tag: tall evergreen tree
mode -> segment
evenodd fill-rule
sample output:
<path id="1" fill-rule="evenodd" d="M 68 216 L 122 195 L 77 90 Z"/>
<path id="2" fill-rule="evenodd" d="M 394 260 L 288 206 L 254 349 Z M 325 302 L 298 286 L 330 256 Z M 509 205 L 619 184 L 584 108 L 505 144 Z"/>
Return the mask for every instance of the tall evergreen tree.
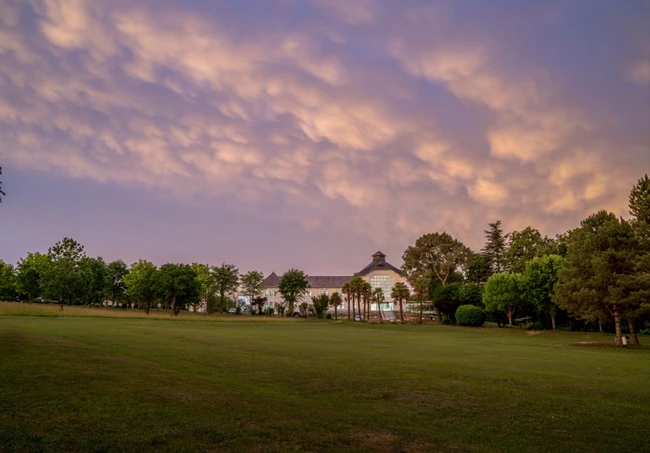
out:
<path id="1" fill-rule="evenodd" d="M 499 220 L 493 223 L 489 223 L 489 228 L 484 231 L 486 242 L 482 251 L 489 261 L 493 272 L 498 273 L 505 270 L 504 255 L 506 248 L 506 238 L 501 227 L 501 221 Z"/>
<path id="2" fill-rule="evenodd" d="M 635 220 L 644 222 L 650 226 L 650 179 L 647 174 L 640 179 L 633 187 L 629 196 L 629 212 L 635 219 Z"/>

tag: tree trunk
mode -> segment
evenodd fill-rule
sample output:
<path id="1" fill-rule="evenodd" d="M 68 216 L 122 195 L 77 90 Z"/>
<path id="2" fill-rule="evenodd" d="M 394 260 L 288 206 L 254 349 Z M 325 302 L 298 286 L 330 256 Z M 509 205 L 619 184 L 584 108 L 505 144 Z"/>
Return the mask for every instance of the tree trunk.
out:
<path id="1" fill-rule="evenodd" d="M 628 318 L 628 324 L 633 345 L 637 346 L 640 344 L 639 341 L 638 337 L 634 328 L 634 324 L 632 320 Z"/>
<path id="2" fill-rule="evenodd" d="M 29 303 L 32 304 L 34 300 L 34 296 L 35 295 L 31 294 L 29 296 Z"/>
<path id="3" fill-rule="evenodd" d="M 419 302 L 420 306 L 419 319 L 419 324 L 422 324 L 423 320 L 423 300 L 420 300 Z"/>
<path id="4" fill-rule="evenodd" d="M 379 302 L 378 301 L 377 305 L 379 317 L 380 323 L 383 323 L 383 317 L 381 307 L 381 303 Z"/>
<path id="5" fill-rule="evenodd" d="M 550 315 L 552 325 L 552 329 L 555 330 L 556 330 L 556 321 L 555 314 L 551 312 Z"/>
<path id="6" fill-rule="evenodd" d="M 403 304 L 401 298 L 399 301 L 400 313 L 401 322 L 403 325 L 404 321 Z"/>
<path id="7" fill-rule="evenodd" d="M 509 323 L 508 325 L 512 327 L 513 326 L 512 321 L 513 314 L 510 312 L 505 313 L 507 314 Z"/>
<path id="8" fill-rule="evenodd" d="M 337 305 L 336 303 L 335 306 L 335 320 L 338 320 Z"/>
<path id="9" fill-rule="evenodd" d="M 622 346 L 622 333 L 620 316 L 618 310 L 614 310 L 613 315 L 614 315 L 615 327 L 615 331 L 616 345 L 618 346 Z"/>
<path id="10" fill-rule="evenodd" d="M 356 310 L 355 301 L 355 297 L 353 294 L 351 301 L 352 299 L 352 317 L 353 321 L 356 321 Z M 349 313 L 349 310 L 348 311 Z"/>
<path id="11" fill-rule="evenodd" d="M 599 314 L 598 319 L 599 329 L 600 333 L 603 333 L 603 325 L 602 318 Z"/>

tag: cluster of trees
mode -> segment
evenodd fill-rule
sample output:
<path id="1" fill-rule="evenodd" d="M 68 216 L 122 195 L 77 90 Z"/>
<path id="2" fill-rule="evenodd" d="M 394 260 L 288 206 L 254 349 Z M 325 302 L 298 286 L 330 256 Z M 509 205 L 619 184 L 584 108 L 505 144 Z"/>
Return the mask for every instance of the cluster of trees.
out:
<path id="1" fill-rule="evenodd" d="M 220 266 L 209 266 L 205 264 L 165 264 L 159 267 L 146 260 L 140 260 L 129 267 L 121 260 L 108 263 L 101 258 L 87 257 L 83 246 L 68 237 L 49 248 L 47 253 L 30 253 L 15 266 L 0 261 L 0 300 L 28 300 L 31 304 L 37 299 L 57 302 L 63 310 L 63 305 L 94 305 L 109 301 L 112 305 L 131 304 L 149 312 L 154 303 L 160 303 L 175 316 L 180 310 L 190 306 L 197 308 L 200 303 L 206 304 L 208 311 L 227 310 L 235 301 L 237 292 L 240 288 L 253 299 L 262 293 L 263 273 L 254 270 L 240 276 L 239 271 L 234 265 L 225 263 Z"/>
<path id="2" fill-rule="evenodd" d="M 633 186 L 629 199 L 630 221 L 604 211 L 600 211 L 584 219 L 577 228 L 552 238 L 542 236 L 539 231 L 531 227 L 505 234 L 499 221 L 490 224 L 485 233 L 486 242 L 481 252 L 475 252 L 447 233 L 425 234 L 405 251 L 403 268 L 420 304 L 420 314 L 426 301 L 430 301 L 438 313 L 449 322 L 455 322 L 455 313 L 459 306 L 469 304 L 484 308 L 495 321 L 511 324 L 516 316 L 535 320 L 554 329 L 558 327 L 558 317 L 574 327 L 598 326 L 601 331 L 614 329 L 617 345 L 622 343 L 622 321 L 626 321 L 634 343 L 639 344 L 635 326 L 650 318 L 650 178 L 646 175 Z"/>

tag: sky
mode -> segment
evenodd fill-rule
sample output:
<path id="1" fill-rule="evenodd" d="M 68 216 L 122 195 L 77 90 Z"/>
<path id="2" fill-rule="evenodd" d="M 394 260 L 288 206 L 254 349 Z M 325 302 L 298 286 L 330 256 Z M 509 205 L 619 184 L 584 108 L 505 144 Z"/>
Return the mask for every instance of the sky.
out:
<path id="1" fill-rule="evenodd" d="M 404 250 L 422 234 L 446 231 L 476 250 L 481 249 L 486 223 L 501 219 L 506 232 L 531 226 L 550 236 L 577 226 L 582 218 L 602 208 L 627 217 L 627 198 L 632 185 L 650 169 L 650 1 L 646 0 L 490 0 L 224 0 L 1 0 L 0 5 L 0 164 L 3 168 L 2 185 L 6 195 L 0 206 L 0 259 L 13 263 L 30 251 L 43 251 L 65 236 L 83 243 L 89 255 L 126 261 L 234 263 L 243 271 L 257 269 L 267 274 L 297 267 L 312 275 L 347 275 L 364 268 L 378 248 L 398 267 Z"/>

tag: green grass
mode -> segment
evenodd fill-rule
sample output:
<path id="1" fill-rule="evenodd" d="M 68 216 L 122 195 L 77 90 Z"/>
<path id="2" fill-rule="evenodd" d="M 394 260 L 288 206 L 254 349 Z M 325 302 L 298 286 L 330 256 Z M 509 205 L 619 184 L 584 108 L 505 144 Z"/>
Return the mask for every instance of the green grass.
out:
<path id="1" fill-rule="evenodd" d="M 254 317 L 203 317 L 182 314 L 176 319 L 156 319 L 67 316 L 73 311 L 65 309 L 63 317 L 13 316 L 6 306 L 0 320 L 0 451 L 59 451 L 64 452 L 175 451 L 320 451 L 619 452 L 647 452 L 650 417 L 650 348 L 576 347 L 565 345 L 585 342 L 613 343 L 611 335 L 545 332 L 534 336 L 517 329 L 476 329 L 431 325 L 366 325 L 320 321 L 250 322 Z"/>

